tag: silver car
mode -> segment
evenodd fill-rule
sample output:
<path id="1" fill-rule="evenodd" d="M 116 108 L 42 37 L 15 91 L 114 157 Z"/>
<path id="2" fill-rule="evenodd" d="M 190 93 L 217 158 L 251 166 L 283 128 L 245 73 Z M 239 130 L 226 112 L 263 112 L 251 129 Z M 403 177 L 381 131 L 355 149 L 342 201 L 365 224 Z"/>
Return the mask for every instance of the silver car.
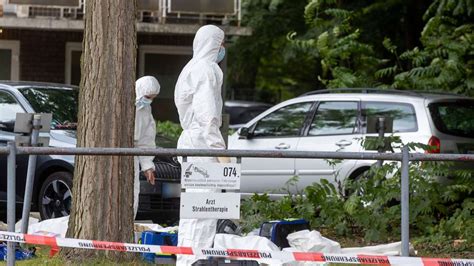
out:
<path id="1" fill-rule="evenodd" d="M 360 140 L 368 136 L 377 137 L 377 133 L 367 133 L 367 126 L 372 117 L 383 116 L 393 121 L 393 133 L 401 138 L 404 143 L 413 142 L 428 144 L 437 147 L 430 152 L 445 153 L 474 153 L 474 99 L 455 95 L 388 90 L 366 89 L 339 89 L 341 90 L 318 91 L 280 103 L 254 118 L 236 133 L 229 137 L 229 149 L 308 151 L 325 151 L 358 152 L 364 151 Z M 241 193 L 248 194 L 274 191 L 285 186 L 288 179 L 294 176 L 299 176 L 298 188 L 300 189 L 324 178 L 332 182 L 337 171 L 339 179 L 355 178 L 368 169 L 375 161 L 357 160 L 344 160 L 334 168 L 323 159 L 243 158 L 242 163 Z M 280 194 L 271 192 L 276 196 Z"/>

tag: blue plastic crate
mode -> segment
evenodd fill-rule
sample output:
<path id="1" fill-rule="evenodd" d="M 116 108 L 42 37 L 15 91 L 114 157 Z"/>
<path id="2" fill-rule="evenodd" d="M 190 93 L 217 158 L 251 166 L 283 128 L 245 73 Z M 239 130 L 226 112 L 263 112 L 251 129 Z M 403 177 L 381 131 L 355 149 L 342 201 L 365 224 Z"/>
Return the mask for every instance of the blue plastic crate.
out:
<path id="1" fill-rule="evenodd" d="M 150 231 L 142 231 L 141 244 L 154 245 L 177 246 L 178 234 L 176 233 L 160 232 Z M 154 263 L 157 256 L 162 257 L 173 257 L 169 254 L 149 253 L 143 253 L 142 255 L 145 261 Z"/>

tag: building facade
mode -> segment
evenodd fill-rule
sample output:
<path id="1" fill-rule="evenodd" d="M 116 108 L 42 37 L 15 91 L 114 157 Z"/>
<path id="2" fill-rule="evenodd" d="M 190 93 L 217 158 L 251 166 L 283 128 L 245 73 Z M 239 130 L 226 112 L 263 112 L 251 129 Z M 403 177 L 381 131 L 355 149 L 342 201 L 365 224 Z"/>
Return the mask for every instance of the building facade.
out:
<path id="1" fill-rule="evenodd" d="M 80 63 L 84 24 L 84 0 L 0 0 L 0 34 L 0 80 L 17 80 L 51 82 L 78 85 L 81 77 Z M 174 86 L 181 69 L 192 56 L 192 43 L 195 32 L 201 25 L 210 23 L 218 25 L 226 32 L 227 37 L 251 35 L 250 29 L 240 26 L 240 0 L 216 0 L 212 1 L 180 0 L 138 0 L 137 39 L 137 76 L 153 75 L 160 81 L 162 88 L 161 93 L 153 105 L 155 119 L 177 121 L 177 114 L 173 102 Z M 209 7 L 204 3 L 215 2 L 220 4 Z M 222 65 L 225 72 L 226 61 Z"/>

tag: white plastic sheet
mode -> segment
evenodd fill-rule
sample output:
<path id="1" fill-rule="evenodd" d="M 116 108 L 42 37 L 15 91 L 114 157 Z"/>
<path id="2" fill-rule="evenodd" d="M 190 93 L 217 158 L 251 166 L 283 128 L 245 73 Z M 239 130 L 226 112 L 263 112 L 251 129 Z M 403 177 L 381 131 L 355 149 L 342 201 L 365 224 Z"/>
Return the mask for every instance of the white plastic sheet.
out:
<path id="1" fill-rule="evenodd" d="M 169 232 L 167 233 L 173 232 L 177 232 L 179 227 L 178 226 L 166 227 L 161 227 L 160 225 L 156 224 L 151 224 L 150 227 L 152 231 L 161 232 Z"/>
<path id="2" fill-rule="evenodd" d="M 66 216 L 58 218 L 45 220 L 34 224 L 30 224 L 28 228 L 28 234 L 37 234 L 46 235 L 44 234 L 52 235 L 65 238 L 66 234 L 68 228 L 69 216 Z"/>
<path id="3" fill-rule="evenodd" d="M 302 230 L 288 235 L 287 238 L 290 246 L 300 251 L 307 252 L 312 252 L 335 253 L 341 253 L 341 247 L 339 243 L 330 239 L 324 237 L 317 231 Z"/>
<path id="4" fill-rule="evenodd" d="M 21 232 L 21 228 L 22 220 L 21 218 L 15 225 L 15 232 L 19 233 Z M 39 222 L 39 219 L 33 217 L 29 217 L 28 225 L 30 225 L 35 224 Z"/>
<path id="5" fill-rule="evenodd" d="M 277 246 L 267 238 L 258 236 L 246 236 L 244 237 L 236 235 L 228 234 L 216 234 L 214 240 L 214 248 L 223 249 L 231 248 L 234 249 L 239 249 L 267 251 L 280 251 L 279 247 Z M 266 259 L 258 259 L 258 263 L 263 263 L 271 265 L 281 265 L 283 264 L 280 260 Z"/>
<path id="6" fill-rule="evenodd" d="M 326 253 L 355 254 L 376 255 L 397 256 L 401 255 L 401 242 L 397 242 L 373 246 L 346 248 L 341 248 L 339 243 L 324 237 L 317 231 L 305 230 L 289 234 L 287 238 L 291 247 L 289 248 L 285 248 L 284 251 L 295 252 L 319 252 Z M 290 262 L 283 265 L 286 266 L 297 266 L 314 265 L 314 262 L 309 263 L 305 262 Z M 410 254 L 415 254 L 414 248 L 410 245 Z"/>
<path id="7" fill-rule="evenodd" d="M 58 218 L 45 220 L 40 222 L 39 223 L 37 219 L 30 217 L 28 232 L 30 234 L 53 235 L 51 236 L 65 237 L 68 228 L 69 216 L 68 216 Z M 135 225 L 136 229 L 138 225 L 140 227 L 144 230 L 147 230 L 159 232 L 170 232 L 177 231 L 178 227 L 177 226 L 165 228 L 157 224 L 136 223 Z M 18 232 L 20 231 L 21 221 L 19 221 L 16 226 L 16 231 Z M 140 233 L 137 235 L 141 235 L 141 231 Z"/>
<path id="8" fill-rule="evenodd" d="M 0 221 L 0 231 L 8 231 L 8 225 L 2 221 Z"/>
<path id="9" fill-rule="evenodd" d="M 401 254 L 401 242 L 393 242 L 395 243 L 384 244 L 373 246 L 359 247 L 347 248 L 343 248 L 340 253 L 347 254 L 358 254 L 375 255 L 398 256 L 402 255 Z M 415 252 L 413 248 L 410 243 L 410 254 L 414 254 Z"/>
<path id="10" fill-rule="evenodd" d="M 255 228 L 257 229 L 254 229 L 250 232 L 245 235 L 247 236 L 259 236 L 260 230 L 260 228 Z"/>

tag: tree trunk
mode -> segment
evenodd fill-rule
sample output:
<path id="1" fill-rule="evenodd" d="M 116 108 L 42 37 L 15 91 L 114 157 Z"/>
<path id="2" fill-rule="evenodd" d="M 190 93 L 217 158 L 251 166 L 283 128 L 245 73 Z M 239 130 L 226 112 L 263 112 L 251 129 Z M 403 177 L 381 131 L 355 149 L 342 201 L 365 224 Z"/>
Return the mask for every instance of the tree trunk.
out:
<path id="1" fill-rule="evenodd" d="M 136 0 L 102 0 L 98 1 L 86 1 L 86 12 L 82 61 L 82 74 L 79 97 L 78 138 L 77 147 L 133 147 L 135 83 L 136 55 L 136 25 L 135 20 Z M 134 175 L 133 156 L 76 156 L 73 189 L 73 202 L 67 235 L 69 237 L 82 239 L 127 242 L 133 241 L 133 179 Z M 90 251 L 76 249 L 64 251 L 64 256 L 77 261 L 95 254 L 105 255 L 104 251 Z M 107 252 L 107 258 L 114 260 L 123 259 L 128 254 L 116 252 Z"/>

